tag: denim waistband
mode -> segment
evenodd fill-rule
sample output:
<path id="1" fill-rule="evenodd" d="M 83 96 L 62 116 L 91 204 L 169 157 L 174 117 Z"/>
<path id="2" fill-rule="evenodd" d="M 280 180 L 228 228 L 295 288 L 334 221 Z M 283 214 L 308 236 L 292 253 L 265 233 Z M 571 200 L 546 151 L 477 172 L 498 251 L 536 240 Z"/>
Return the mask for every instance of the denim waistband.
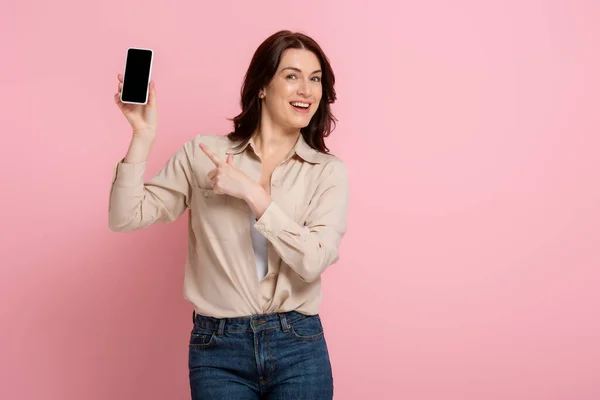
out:
<path id="1" fill-rule="evenodd" d="M 224 331 L 231 330 L 237 331 L 242 330 L 249 330 L 263 326 L 271 326 L 275 323 L 280 324 L 283 331 L 287 331 L 292 323 L 301 319 L 314 316 L 300 313 L 296 311 L 292 311 L 277 313 L 228 318 L 216 318 L 197 314 L 194 309 L 193 314 L 193 323 L 201 327 L 217 331 L 220 336 Z"/>

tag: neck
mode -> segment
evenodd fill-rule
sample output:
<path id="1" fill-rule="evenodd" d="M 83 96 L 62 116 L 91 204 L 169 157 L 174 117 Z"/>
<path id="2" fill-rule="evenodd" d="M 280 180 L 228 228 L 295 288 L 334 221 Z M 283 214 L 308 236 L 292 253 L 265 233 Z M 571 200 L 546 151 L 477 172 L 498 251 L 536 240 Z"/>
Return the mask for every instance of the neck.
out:
<path id="1" fill-rule="evenodd" d="M 296 143 L 301 133 L 299 129 L 295 129 L 287 132 L 283 129 L 261 123 L 256 131 L 253 135 L 254 144 L 261 157 L 282 157 L 286 156 Z"/>

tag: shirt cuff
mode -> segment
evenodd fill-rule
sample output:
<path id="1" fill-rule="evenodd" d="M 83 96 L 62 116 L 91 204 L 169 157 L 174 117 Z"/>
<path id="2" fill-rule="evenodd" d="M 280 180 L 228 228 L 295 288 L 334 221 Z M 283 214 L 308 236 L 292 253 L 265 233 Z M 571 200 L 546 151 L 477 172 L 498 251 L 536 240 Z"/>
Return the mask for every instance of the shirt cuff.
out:
<path id="1" fill-rule="evenodd" d="M 124 159 L 115 164 L 113 175 L 113 185 L 120 187 L 134 187 L 144 183 L 144 175 L 147 163 L 146 161 L 139 163 L 127 163 L 123 162 Z"/>
<path id="2" fill-rule="evenodd" d="M 272 200 L 269 205 L 261 217 L 255 222 L 254 227 L 268 239 L 270 238 L 277 237 L 282 230 L 291 222 L 295 222 Z"/>

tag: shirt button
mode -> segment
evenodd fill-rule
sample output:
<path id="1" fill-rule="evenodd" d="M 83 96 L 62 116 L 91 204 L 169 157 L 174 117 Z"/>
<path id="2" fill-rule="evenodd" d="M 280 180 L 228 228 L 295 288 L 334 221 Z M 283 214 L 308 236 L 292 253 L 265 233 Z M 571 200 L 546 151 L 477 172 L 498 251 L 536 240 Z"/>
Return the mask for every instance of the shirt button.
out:
<path id="1" fill-rule="evenodd" d="M 204 197 L 208 197 L 209 195 L 209 194 L 206 190 L 204 193 Z"/>
<path id="2" fill-rule="evenodd" d="M 272 184 L 273 187 L 278 187 L 279 185 L 279 181 L 275 180 L 277 181 L 273 181 Z"/>

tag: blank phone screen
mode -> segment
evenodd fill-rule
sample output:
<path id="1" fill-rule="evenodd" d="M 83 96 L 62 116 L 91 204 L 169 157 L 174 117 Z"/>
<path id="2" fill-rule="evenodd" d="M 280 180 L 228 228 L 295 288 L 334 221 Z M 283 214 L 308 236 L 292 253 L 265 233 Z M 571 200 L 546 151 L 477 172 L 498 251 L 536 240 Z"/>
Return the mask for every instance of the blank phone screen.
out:
<path id="1" fill-rule="evenodd" d="M 140 49 L 128 49 L 124 77 L 122 92 L 122 97 L 123 101 L 139 103 L 145 103 L 147 98 L 147 93 L 151 67 L 152 55 L 152 51 Z"/>

